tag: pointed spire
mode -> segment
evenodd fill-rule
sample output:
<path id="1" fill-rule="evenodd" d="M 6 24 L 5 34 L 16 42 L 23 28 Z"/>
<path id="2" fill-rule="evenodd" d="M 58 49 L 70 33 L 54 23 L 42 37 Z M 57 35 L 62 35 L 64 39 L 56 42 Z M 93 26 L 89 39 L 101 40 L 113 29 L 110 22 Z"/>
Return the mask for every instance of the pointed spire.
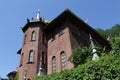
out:
<path id="1" fill-rule="evenodd" d="M 98 54 L 97 56 L 97 51 L 94 44 L 93 40 L 91 35 L 89 35 L 92 48 L 92 51 L 93 55 L 92 60 L 95 60 L 99 58 Z"/>
<path id="2" fill-rule="evenodd" d="M 37 17 L 37 18 L 35 19 L 40 20 L 40 10 L 38 8 Z"/>
<path id="3" fill-rule="evenodd" d="M 93 50 L 95 47 L 95 46 L 93 42 L 92 36 L 90 35 L 89 35 L 92 48 Z"/>
<path id="4" fill-rule="evenodd" d="M 39 67 L 38 76 L 44 75 L 43 74 L 42 63 L 42 58 L 41 56 L 40 61 Z"/>

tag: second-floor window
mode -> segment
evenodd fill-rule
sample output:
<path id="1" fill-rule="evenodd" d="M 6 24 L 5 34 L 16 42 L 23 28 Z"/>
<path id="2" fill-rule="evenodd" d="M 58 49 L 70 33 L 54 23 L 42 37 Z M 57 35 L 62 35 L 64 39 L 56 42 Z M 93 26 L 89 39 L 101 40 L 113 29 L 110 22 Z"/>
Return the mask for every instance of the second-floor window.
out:
<path id="1" fill-rule="evenodd" d="M 30 63 L 33 62 L 33 55 L 34 53 L 32 49 L 29 54 L 29 58 L 28 62 Z"/>
<path id="2" fill-rule="evenodd" d="M 36 31 L 33 31 L 31 36 L 31 40 L 34 41 L 35 39 L 35 35 L 36 37 L 35 32 Z"/>

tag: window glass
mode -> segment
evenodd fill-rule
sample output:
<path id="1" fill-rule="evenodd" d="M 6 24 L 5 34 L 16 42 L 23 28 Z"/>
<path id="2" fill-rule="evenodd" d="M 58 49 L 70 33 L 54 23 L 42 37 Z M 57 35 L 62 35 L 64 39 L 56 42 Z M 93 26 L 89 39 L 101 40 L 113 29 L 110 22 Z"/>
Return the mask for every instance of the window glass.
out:
<path id="1" fill-rule="evenodd" d="M 52 71 L 55 72 L 56 72 L 56 68 L 57 66 L 56 61 L 56 57 L 53 57 L 52 60 Z"/>
<path id="2" fill-rule="evenodd" d="M 31 50 L 29 54 L 29 62 L 33 62 L 33 50 Z"/>
<path id="3" fill-rule="evenodd" d="M 31 36 L 31 40 L 35 40 L 35 31 L 33 31 Z"/>
<path id="4" fill-rule="evenodd" d="M 66 67 L 66 57 L 64 52 L 62 52 L 61 55 L 61 68 L 63 71 Z"/>

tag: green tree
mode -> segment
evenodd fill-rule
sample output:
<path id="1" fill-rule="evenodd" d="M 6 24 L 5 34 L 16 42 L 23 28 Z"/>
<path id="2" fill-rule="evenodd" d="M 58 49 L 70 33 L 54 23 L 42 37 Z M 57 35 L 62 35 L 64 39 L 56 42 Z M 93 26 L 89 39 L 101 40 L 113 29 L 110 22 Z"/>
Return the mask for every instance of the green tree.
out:
<path id="1" fill-rule="evenodd" d="M 92 52 L 90 48 L 91 47 L 80 47 L 75 50 L 73 52 L 70 58 L 69 59 L 74 65 L 76 67 L 81 64 L 83 64 L 89 60 L 91 59 L 92 55 L 92 53 L 90 52 Z"/>
<path id="2" fill-rule="evenodd" d="M 120 35 L 120 25 L 118 24 L 114 25 L 112 28 L 105 30 L 99 28 L 95 30 L 105 38 L 107 38 L 108 36 L 112 37 L 110 38 L 115 37 Z"/>

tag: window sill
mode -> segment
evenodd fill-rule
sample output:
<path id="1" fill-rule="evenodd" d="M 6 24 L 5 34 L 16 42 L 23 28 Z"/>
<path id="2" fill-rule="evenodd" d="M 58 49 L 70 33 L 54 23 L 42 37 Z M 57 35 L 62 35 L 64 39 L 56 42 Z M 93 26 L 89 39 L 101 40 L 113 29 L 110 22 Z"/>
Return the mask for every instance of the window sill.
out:
<path id="1" fill-rule="evenodd" d="M 30 42 L 37 41 L 35 40 L 30 40 Z"/>
<path id="2" fill-rule="evenodd" d="M 35 62 L 27 62 L 27 64 L 33 64 Z"/>

